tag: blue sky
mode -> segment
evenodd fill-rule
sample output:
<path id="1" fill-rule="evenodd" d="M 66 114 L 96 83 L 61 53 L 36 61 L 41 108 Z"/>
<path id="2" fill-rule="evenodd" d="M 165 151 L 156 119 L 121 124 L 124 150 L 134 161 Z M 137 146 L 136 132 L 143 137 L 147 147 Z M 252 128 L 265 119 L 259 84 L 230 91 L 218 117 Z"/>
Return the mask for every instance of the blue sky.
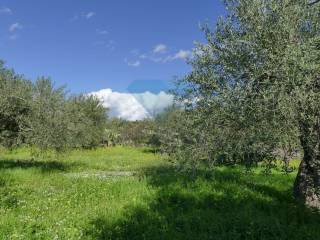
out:
<path id="1" fill-rule="evenodd" d="M 199 29 L 199 23 L 204 23 L 207 19 L 213 26 L 218 17 L 224 13 L 223 4 L 218 0 L 94 0 L 0 0 L 0 58 L 6 61 L 7 66 L 14 68 L 18 73 L 22 73 L 30 79 L 34 79 L 38 76 L 50 76 L 57 85 L 66 85 L 69 90 L 74 93 L 95 91 L 108 88 L 121 92 L 126 92 L 131 83 L 137 80 L 150 81 L 171 81 L 174 76 L 184 76 L 190 69 L 183 59 L 189 55 L 195 40 L 203 42 L 203 35 Z"/>

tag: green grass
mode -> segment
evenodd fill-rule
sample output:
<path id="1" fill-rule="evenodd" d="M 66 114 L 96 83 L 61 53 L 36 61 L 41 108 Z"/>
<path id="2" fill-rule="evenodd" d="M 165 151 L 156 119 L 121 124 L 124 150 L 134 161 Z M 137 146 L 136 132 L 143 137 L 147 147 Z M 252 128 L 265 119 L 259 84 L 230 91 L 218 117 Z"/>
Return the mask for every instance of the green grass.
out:
<path id="1" fill-rule="evenodd" d="M 242 167 L 229 168 L 221 166 L 213 171 L 199 171 L 195 177 L 177 171 L 158 156 L 143 148 L 132 148 L 119 147 L 106 149 L 74 151 L 56 159 L 52 158 L 35 161 L 31 160 L 27 150 L 23 148 L 13 152 L 0 151 L 0 239 L 231 239 L 320 239 L 320 215 L 316 212 L 299 205 L 294 201 L 291 193 L 294 179 L 296 173 L 286 175 L 276 168 L 270 176 L 263 175 L 261 168 L 254 169 L 253 173 L 246 173 Z M 132 172 L 133 176 L 124 176 L 118 175 L 121 171 Z"/>

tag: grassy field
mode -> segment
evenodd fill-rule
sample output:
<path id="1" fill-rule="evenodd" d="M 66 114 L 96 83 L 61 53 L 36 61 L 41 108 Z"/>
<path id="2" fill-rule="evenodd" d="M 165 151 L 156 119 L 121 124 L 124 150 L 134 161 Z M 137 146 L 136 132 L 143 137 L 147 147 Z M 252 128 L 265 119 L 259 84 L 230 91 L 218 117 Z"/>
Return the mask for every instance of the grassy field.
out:
<path id="1" fill-rule="evenodd" d="M 199 171 L 196 177 L 191 177 L 186 173 L 178 172 L 163 159 L 145 148 L 118 148 L 100 149 L 88 151 L 75 151 L 57 159 L 51 158 L 35 161 L 31 160 L 27 150 L 22 149 L 12 152 L 0 151 L 0 239 L 231 239 L 320 239 L 320 214 L 295 204 L 291 193 L 295 173 L 286 175 L 275 169 L 272 175 L 267 176 L 262 174 L 263 169 L 257 168 L 251 173 L 247 173 L 240 167 L 229 168 L 223 167 L 210 171 Z"/>

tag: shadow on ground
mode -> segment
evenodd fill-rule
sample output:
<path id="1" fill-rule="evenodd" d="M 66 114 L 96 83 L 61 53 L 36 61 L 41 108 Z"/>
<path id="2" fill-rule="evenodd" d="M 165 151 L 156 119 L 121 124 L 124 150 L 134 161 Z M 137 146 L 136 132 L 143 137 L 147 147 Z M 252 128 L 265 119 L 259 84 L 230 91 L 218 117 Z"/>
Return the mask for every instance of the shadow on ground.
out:
<path id="1" fill-rule="evenodd" d="M 142 150 L 143 153 L 147 153 L 148 155 L 148 153 L 155 154 L 159 153 L 159 149 L 155 148 L 146 148 Z"/>
<path id="2" fill-rule="evenodd" d="M 85 232 L 85 237 L 92 239 L 228 239 L 233 240 L 242 239 L 320 239 L 320 215 L 315 212 L 297 204 L 293 199 L 291 193 L 292 179 L 283 175 L 263 176 L 253 174 L 249 176 L 233 170 L 204 172 L 199 172 L 196 177 L 190 178 L 188 174 L 178 173 L 173 168 L 151 169 L 145 173 L 150 186 L 157 189 L 157 196 L 146 206 L 126 206 L 124 217 L 116 222 L 110 222 L 107 216 L 101 216 L 93 219 Z"/>
<path id="3" fill-rule="evenodd" d="M 0 159 L 0 170 L 3 169 L 15 169 L 19 168 L 24 169 L 35 168 L 39 169 L 44 172 L 59 171 L 66 171 L 72 167 L 72 164 L 66 164 L 62 162 L 56 160 L 46 161 L 39 161 L 28 159 L 20 159 L 12 160 L 4 159 Z"/>

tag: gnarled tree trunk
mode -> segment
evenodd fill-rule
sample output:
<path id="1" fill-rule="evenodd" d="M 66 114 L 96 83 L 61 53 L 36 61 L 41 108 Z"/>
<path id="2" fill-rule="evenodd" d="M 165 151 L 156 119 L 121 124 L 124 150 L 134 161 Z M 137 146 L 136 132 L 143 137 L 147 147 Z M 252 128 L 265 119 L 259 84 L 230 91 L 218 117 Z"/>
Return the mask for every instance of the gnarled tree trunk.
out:
<path id="1" fill-rule="evenodd" d="M 318 208 L 320 209 L 320 136 L 318 132 L 318 127 L 311 128 L 309 124 L 304 124 L 300 125 L 301 135 L 300 140 L 304 152 L 304 156 L 299 168 L 298 174 L 294 186 L 294 194 L 295 198 L 305 203 L 306 206 Z"/>
<path id="2" fill-rule="evenodd" d="M 319 179 L 319 167 L 315 167 L 310 165 L 307 161 L 303 160 L 300 165 L 298 175 L 295 181 L 294 190 L 294 194 L 296 198 L 297 199 L 304 202 L 306 206 L 319 208 L 320 210 L 320 203 L 319 184 L 320 186 Z"/>

